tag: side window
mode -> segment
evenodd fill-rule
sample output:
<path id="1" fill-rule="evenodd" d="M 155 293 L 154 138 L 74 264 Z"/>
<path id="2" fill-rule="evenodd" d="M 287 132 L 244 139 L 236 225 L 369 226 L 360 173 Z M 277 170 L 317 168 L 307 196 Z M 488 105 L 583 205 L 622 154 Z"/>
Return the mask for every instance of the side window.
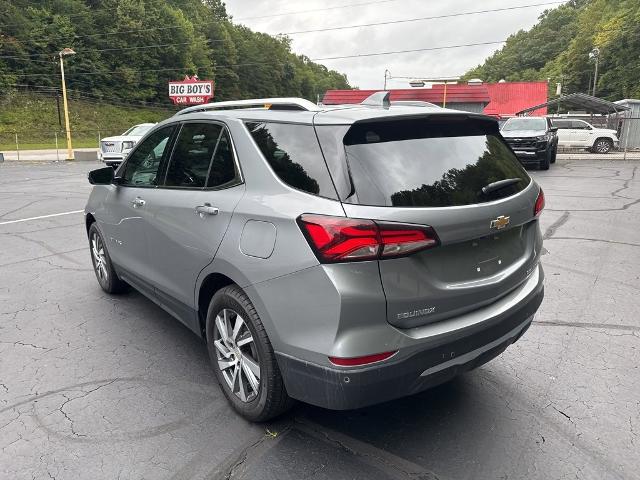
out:
<path id="1" fill-rule="evenodd" d="M 309 193 L 335 199 L 337 195 L 330 176 L 317 140 L 313 126 L 278 123 L 255 123 L 251 122 L 246 124 L 254 140 L 265 158 L 278 177 L 289 186 Z"/>
<path id="2" fill-rule="evenodd" d="M 162 128 L 153 133 L 136 148 L 127 159 L 124 169 L 122 184 L 132 186 L 156 186 L 156 178 L 161 161 L 166 152 L 168 143 L 175 128 L 174 124 Z"/>
<path id="3" fill-rule="evenodd" d="M 223 129 L 218 141 L 216 149 L 214 154 L 207 181 L 207 187 L 218 187 L 232 182 L 236 177 L 236 173 L 234 163 L 234 159 L 231 141 L 227 130 Z"/>
<path id="4" fill-rule="evenodd" d="M 557 127 L 559 129 L 567 129 L 571 128 L 570 126 L 570 122 L 565 120 L 553 120 L 553 126 Z"/>
<path id="5" fill-rule="evenodd" d="M 220 125 L 209 123 L 186 123 L 182 127 L 178 136 L 167 170 L 164 186 L 200 188 L 205 187 L 211 163 L 222 129 Z"/>
<path id="6" fill-rule="evenodd" d="M 573 121 L 571 122 L 573 130 L 574 129 L 579 129 L 584 130 L 589 129 L 588 125 L 586 123 L 579 121 Z"/>

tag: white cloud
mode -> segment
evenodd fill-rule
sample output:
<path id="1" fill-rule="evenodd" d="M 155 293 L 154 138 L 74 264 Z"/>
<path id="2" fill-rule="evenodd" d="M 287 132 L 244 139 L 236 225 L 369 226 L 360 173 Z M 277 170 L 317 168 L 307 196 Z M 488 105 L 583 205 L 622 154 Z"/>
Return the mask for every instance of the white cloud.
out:
<path id="1" fill-rule="evenodd" d="M 317 58 L 373 52 L 392 51 L 503 40 L 520 29 L 528 29 L 536 23 L 539 15 L 551 5 L 515 10 L 413 22 L 400 24 L 291 35 L 293 51 Z M 286 12 L 324 8 L 341 4 L 334 0 L 328 4 L 321 0 L 309 0 L 294 2 L 287 0 L 229 0 L 226 9 L 237 21 L 255 30 L 272 34 L 337 26 L 442 15 L 454 13 L 527 5 L 527 0 L 458 0 L 454 2 L 425 0 L 397 0 L 369 5 L 292 15 L 241 20 L 242 18 Z M 320 62 L 347 75 L 351 85 L 363 88 L 382 88 L 385 68 L 394 76 L 410 76 L 435 77 L 460 75 L 481 62 L 501 45 L 485 45 L 452 49 L 352 59 L 328 60 Z M 408 80 L 392 79 L 387 85 L 398 88 L 408 87 Z M 365 3 L 358 0 L 344 0 L 342 4 Z"/>

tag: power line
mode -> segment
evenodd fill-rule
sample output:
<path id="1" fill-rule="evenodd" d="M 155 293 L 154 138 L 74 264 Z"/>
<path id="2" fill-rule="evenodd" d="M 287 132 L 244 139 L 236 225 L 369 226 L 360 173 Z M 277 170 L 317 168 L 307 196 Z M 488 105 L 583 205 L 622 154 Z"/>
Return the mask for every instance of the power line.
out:
<path id="1" fill-rule="evenodd" d="M 153 108 L 169 110 L 171 109 L 172 105 L 163 103 L 137 100 L 130 100 L 108 94 L 109 99 L 104 99 L 102 96 L 76 89 L 68 88 L 67 92 L 71 93 L 70 99 L 78 98 L 98 100 L 95 102 L 87 102 L 96 104 L 101 103 L 116 105 L 132 108 Z M 43 93 L 61 93 L 61 87 L 41 85 L 17 84 L 12 84 L 7 87 L 18 87 L 26 89 L 35 89 L 43 91 Z M 111 99 L 115 99 L 117 101 L 109 100 Z"/>
<path id="2" fill-rule="evenodd" d="M 194 42 L 184 42 L 180 43 L 156 44 L 137 46 L 117 48 L 99 49 L 92 49 L 82 50 L 82 53 L 97 53 L 113 51 L 138 50 L 143 49 L 158 48 L 162 48 L 171 46 L 175 46 L 194 45 Z M 38 56 L 47 56 L 56 57 L 56 53 L 47 53 L 45 54 L 33 54 L 26 56 L 0 56 L 0 59 L 7 59 L 11 58 L 16 59 L 25 59 Z M 213 41 L 205 40 L 204 43 L 210 43 Z"/>
<path id="3" fill-rule="evenodd" d="M 305 30 L 286 32 L 281 32 L 282 35 L 291 35 L 332 31 L 343 30 L 357 28 L 377 26 L 398 24 L 430 20 L 456 17 L 481 14 L 516 10 L 535 7 L 553 5 L 564 3 L 563 1 L 554 1 L 550 2 L 498 8 L 456 13 L 433 16 L 412 18 L 408 19 L 387 21 L 353 25 L 331 27 Z"/>
<path id="4" fill-rule="evenodd" d="M 373 1 L 340 5 L 306 10 L 302 10 L 286 12 L 264 15 L 244 17 L 238 18 L 234 18 L 234 20 L 239 21 L 256 19 L 271 18 L 280 16 L 293 15 L 308 13 L 312 13 L 346 8 L 376 4 L 389 3 L 394 2 L 399 0 L 379 0 L 377 1 Z"/>
<path id="5" fill-rule="evenodd" d="M 239 21 L 253 19 L 271 18 L 280 16 L 295 15 L 340 9 L 367 5 L 396 2 L 400 0 L 378 0 L 374 1 L 356 3 L 320 8 L 294 11 L 263 15 L 258 16 L 244 17 L 236 19 L 229 17 L 230 21 L 235 20 Z M 81 35 L 74 35 L 68 38 L 75 40 L 82 38 L 88 38 L 98 36 L 116 35 L 132 33 L 139 33 L 151 31 L 167 30 L 181 28 L 183 24 L 176 24 L 167 26 L 123 31 L 96 33 Z M 69 18 L 86 15 L 86 14 L 65 15 L 61 14 L 53 14 Z M 215 21 L 202 23 L 202 25 L 214 25 L 222 20 L 218 19 Z M 100 12 L 104 9 L 92 9 L 88 14 Z M 12 26 L 18 26 L 21 24 L 12 24 L 8 25 L 4 25 L 4 28 Z"/>
<path id="6" fill-rule="evenodd" d="M 471 47 L 504 43 L 506 40 L 492 41 L 434 47 L 430 47 L 415 49 L 410 49 L 381 52 L 373 52 L 350 55 L 314 58 L 308 59 L 311 61 L 333 60 L 366 57 L 390 55 L 395 54 L 414 53 L 419 52 Z M 284 63 L 271 61 L 269 62 L 253 62 L 233 64 L 214 64 L 213 68 L 230 68 L 247 66 L 266 65 L 276 65 Z M 130 72 L 140 73 L 151 72 L 174 71 L 183 71 L 187 67 L 181 67 L 177 68 L 146 69 L 140 70 L 130 70 Z M 79 75 L 104 75 L 110 72 L 94 72 L 71 72 L 67 73 L 67 77 L 71 77 Z M 48 74 L 18 74 L 14 76 L 26 77 L 41 76 L 43 77 L 52 76 Z"/>
<path id="7" fill-rule="evenodd" d="M 400 20 L 354 25 L 322 28 L 298 31 L 286 32 L 280 33 L 284 35 L 292 35 L 318 32 L 342 30 L 356 28 L 405 23 L 447 18 L 496 12 L 515 10 L 540 6 L 556 5 L 564 2 L 557 0 L 557 1 L 508 7 L 467 12 L 463 12 L 434 16 L 413 18 Z M 308 13 L 374 4 L 394 2 L 400 0 L 376 0 L 378 1 L 356 3 L 322 8 L 279 13 L 249 17 L 245 17 L 237 20 L 270 18 L 280 16 Z M 69 37 L 71 41 L 83 38 L 88 38 L 98 36 L 118 35 L 175 29 L 183 27 L 182 23 L 157 27 L 111 32 L 106 32 L 82 35 L 76 35 Z M 212 25 L 218 23 L 220 20 L 209 22 L 204 22 L 200 25 Z M 33 41 L 33 36 L 29 38 Z"/>
<path id="8" fill-rule="evenodd" d="M 367 53 L 350 55 L 328 57 L 316 58 L 310 59 L 313 61 L 319 61 L 343 59 L 390 55 L 395 54 L 414 53 L 419 52 L 440 50 L 479 46 L 497 44 L 506 43 L 505 39 L 500 41 L 495 41 L 481 42 L 465 44 L 453 45 L 415 49 L 411 49 L 392 51 Z"/>

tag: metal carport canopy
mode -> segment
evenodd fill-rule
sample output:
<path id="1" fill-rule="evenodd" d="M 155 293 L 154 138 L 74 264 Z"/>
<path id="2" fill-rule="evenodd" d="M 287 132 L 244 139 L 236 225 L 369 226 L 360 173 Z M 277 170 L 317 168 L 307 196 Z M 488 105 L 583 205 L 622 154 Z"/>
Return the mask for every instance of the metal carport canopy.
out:
<path id="1" fill-rule="evenodd" d="M 572 93 L 538 105 L 516 112 L 516 115 L 520 116 L 539 109 L 560 104 L 568 108 L 584 110 L 589 113 L 604 114 L 602 115 L 616 113 L 631 109 L 627 107 L 596 97 L 581 93 Z"/>

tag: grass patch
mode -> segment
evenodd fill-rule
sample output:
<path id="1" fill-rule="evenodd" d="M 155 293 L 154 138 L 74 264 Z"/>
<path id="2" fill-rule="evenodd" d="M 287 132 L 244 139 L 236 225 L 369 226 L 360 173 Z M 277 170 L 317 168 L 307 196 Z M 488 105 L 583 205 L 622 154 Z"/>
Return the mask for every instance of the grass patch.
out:
<path id="1" fill-rule="evenodd" d="M 0 150 L 16 150 L 15 135 L 17 131 L 20 149 L 48 149 L 55 148 L 55 132 L 58 132 L 58 144 L 60 149 L 66 149 L 64 130 L 60 127 L 55 97 L 33 93 L 25 93 L 10 91 L 4 95 L 0 95 Z M 176 112 L 168 105 L 166 109 L 114 105 L 105 102 L 89 101 L 71 97 L 69 101 L 69 107 L 73 146 L 77 148 L 97 147 L 99 138 L 121 134 L 133 125 L 141 123 L 153 123 L 166 119 Z"/>

